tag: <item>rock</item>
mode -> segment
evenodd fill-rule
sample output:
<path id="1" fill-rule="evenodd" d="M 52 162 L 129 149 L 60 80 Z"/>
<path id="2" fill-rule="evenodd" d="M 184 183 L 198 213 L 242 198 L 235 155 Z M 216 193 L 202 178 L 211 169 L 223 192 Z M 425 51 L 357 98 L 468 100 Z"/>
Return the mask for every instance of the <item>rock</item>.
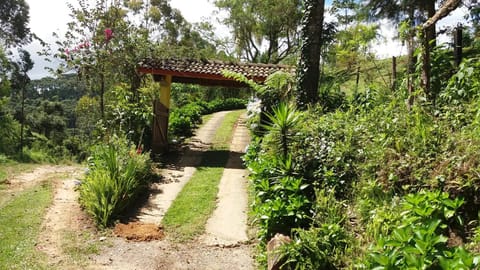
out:
<path id="1" fill-rule="evenodd" d="M 101 242 L 106 240 L 107 238 L 103 236 L 99 238 L 99 242 L 100 240 Z"/>
<path id="2" fill-rule="evenodd" d="M 280 247 L 291 242 L 292 240 L 287 236 L 278 233 L 272 238 L 271 238 L 267 245 L 267 256 L 268 270 L 280 270 L 280 267 L 284 262 L 282 254 L 279 253 Z"/>

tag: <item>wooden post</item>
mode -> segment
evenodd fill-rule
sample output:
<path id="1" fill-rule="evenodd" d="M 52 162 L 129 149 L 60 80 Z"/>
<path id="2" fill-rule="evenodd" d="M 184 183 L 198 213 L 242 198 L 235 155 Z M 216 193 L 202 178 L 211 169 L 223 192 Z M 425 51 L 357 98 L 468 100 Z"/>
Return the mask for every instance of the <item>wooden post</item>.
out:
<path id="1" fill-rule="evenodd" d="M 396 57 L 394 56 L 392 56 L 392 85 L 391 83 L 392 92 L 395 92 L 396 88 L 397 72 L 397 64 Z"/>
<path id="2" fill-rule="evenodd" d="M 457 26 L 454 33 L 454 46 L 455 64 L 457 68 L 458 68 L 462 60 L 462 48 L 463 46 L 462 42 L 463 38 L 462 37 L 462 26 L 461 24 Z"/>
<path id="3" fill-rule="evenodd" d="M 360 76 L 360 66 L 357 67 L 356 75 L 356 79 L 355 90 L 354 95 L 356 96 L 358 93 L 359 82 Z"/>
<path id="4" fill-rule="evenodd" d="M 160 98 L 154 101 L 153 107 L 154 111 L 154 115 L 152 133 L 152 154 L 160 154 L 165 152 L 168 148 L 168 139 L 167 135 L 170 103 L 171 85 L 172 79 L 172 75 L 168 75 L 160 77 Z"/>

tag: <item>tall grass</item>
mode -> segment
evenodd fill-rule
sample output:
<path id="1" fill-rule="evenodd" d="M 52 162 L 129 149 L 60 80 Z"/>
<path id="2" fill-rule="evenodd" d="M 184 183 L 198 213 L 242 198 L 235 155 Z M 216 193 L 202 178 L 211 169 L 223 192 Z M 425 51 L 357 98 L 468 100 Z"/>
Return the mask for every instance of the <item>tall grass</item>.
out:
<path id="1" fill-rule="evenodd" d="M 85 208 L 93 217 L 96 223 L 101 227 L 106 227 L 112 223 L 138 196 L 149 184 L 150 165 L 148 155 L 146 154 L 137 153 L 134 148 L 127 146 L 126 142 L 120 140 L 106 145 L 99 145 L 95 147 L 92 157 L 89 158 L 89 171 L 80 189 L 80 201 Z"/>

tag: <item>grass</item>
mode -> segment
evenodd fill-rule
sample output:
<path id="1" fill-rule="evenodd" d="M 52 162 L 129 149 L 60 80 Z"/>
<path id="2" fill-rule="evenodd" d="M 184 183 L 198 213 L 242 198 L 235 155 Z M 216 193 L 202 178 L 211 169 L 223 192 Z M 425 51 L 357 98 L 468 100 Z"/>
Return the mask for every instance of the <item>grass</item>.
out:
<path id="1" fill-rule="evenodd" d="M 217 150 L 221 149 L 222 150 L 228 150 L 229 148 L 230 143 L 232 140 L 233 133 L 232 131 L 236 122 L 241 114 L 245 112 L 245 110 L 236 110 L 226 115 L 221 125 L 217 131 L 214 137 L 213 142 L 214 142 L 212 148 Z"/>
<path id="2" fill-rule="evenodd" d="M 226 115 L 220 127 L 218 128 L 213 140 L 211 150 L 206 152 L 203 156 L 201 164 L 189 181 L 184 187 L 172 204 L 166 213 L 162 222 L 166 232 L 177 241 L 182 242 L 194 239 L 197 236 L 204 232 L 206 222 L 216 207 L 216 199 L 218 192 L 218 185 L 223 174 L 224 167 L 229 157 L 229 151 L 220 149 L 228 149 L 228 143 L 231 141 L 234 125 L 240 114 L 245 111 L 233 111 Z"/>
<path id="3" fill-rule="evenodd" d="M 6 205 L 0 209 L 0 269 L 46 269 L 46 259 L 45 255 L 36 250 L 35 246 L 40 232 L 40 228 L 45 211 L 52 201 L 53 193 L 52 185 L 44 183 L 23 192 L 18 195 Z"/>
<path id="4" fill-rule="evenodd" d="M 213 116 L 213 114 L 209 114 L 205 115 L 202 115 L 202 124 L 199 126 L 201 126 L 209 121 Z"/>
<path id="5" fill-rule="evenodd" d="M 87 266 L 88 264 L 89 257 L 94 254 L 99 254 L 100 248 L 102 244 L 96 241 L 94 233 L 87 231 L 78 232 L 74 231 L 64 231 L 63 234 L 63 238 L 62 249 L 66 253 L 71 261 L 63 262 L 67 265 L 75 265 L 83 268 Z"/>

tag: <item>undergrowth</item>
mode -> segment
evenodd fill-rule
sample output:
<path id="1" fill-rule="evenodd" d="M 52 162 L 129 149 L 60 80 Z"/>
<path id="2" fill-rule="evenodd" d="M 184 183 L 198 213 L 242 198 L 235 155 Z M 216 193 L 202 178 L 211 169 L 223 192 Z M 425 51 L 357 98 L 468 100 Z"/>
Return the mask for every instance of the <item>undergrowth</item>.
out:
<path id="1" fill-rule="evenodd" d="M 480 261 L 477 255 L 480 244 L 478 235 L 480 202 L 479 192 L 480 108 L 478 61 L 465 61 L 448 83 L 443 82 L 434 103 L 429 100 L 433 97 L 417 92 L 413 106 L 407 106 L 405 92 L 394 93 L 374 87 L 349 99 L 345 99 L 333 110 L 318 106 L 301 113 L 291 106 L 288 97 L 279 105 L 262 97 L 261 103 L 274 105 L 268 110 L 249 112 L 254 138 L 243 159 L 251 172 L 250 177 L 255 194 L 252 209 L 258 229 L 262 252 L 258 257 L 261 266 L 266 263 L 265 245 L 277 232 L 292 237 L 292 242 L 283 247 L 283 269 L 476 269 Z M 268 117 L 266 122 L 257 115 L 265 112 Z"/>

